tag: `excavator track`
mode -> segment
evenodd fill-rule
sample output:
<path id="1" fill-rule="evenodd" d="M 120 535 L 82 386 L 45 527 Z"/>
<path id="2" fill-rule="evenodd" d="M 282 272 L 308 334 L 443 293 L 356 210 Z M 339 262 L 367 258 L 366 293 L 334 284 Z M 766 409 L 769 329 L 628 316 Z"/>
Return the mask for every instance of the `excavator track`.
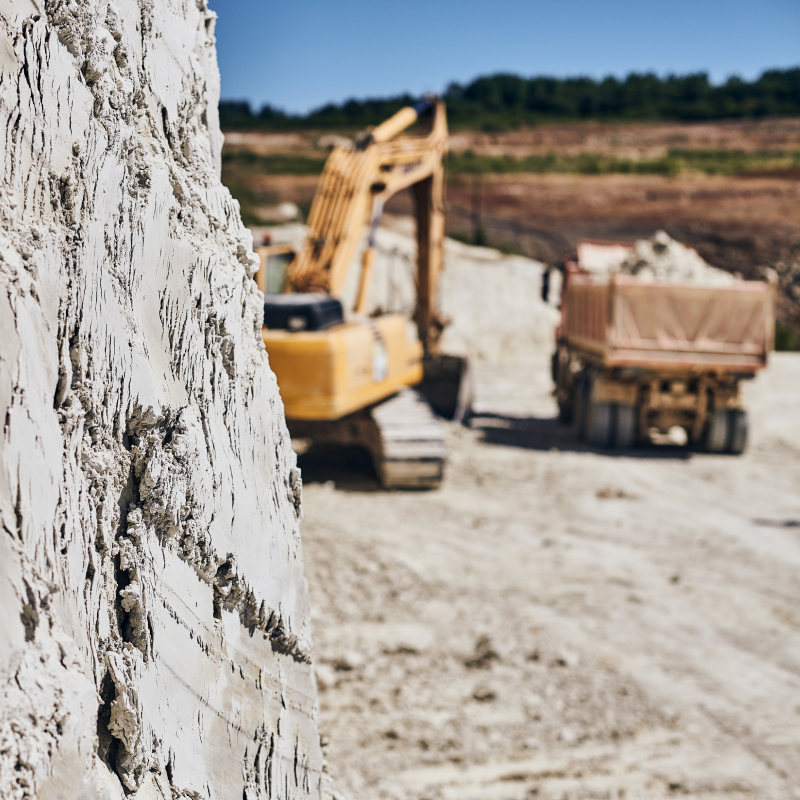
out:
<path id="1" fill-rule="evenodd" d="M 381 484 L 386 489 L 436 489 L 441 483 L 446 455 L 443 426 L 423 396 L 415 389 L 405 389 L 396 395 L 373 407 L 370 415 L 375 424 L 377 438 L 371 437 L 370 448 Z"/>
<path id="2" fill-rule="evenodd" d="M 446 453 L 443 426 L 421 393 L 414 389 L 405 389 L 397 394 L 369 408 L 362 409 L 338 420 L 318 421 L 286 420 L 291 436 L 296 439 L 309 439 L 313 444 L 363 447 L 369 452 L 382 487 L 388 489 L 436 489 L 442 481 Z"/>

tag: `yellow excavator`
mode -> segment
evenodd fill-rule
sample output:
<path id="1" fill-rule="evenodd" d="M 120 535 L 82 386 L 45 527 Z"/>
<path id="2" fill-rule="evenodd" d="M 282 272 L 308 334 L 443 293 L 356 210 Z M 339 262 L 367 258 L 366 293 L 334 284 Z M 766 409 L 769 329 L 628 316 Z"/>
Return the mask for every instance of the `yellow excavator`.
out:
<path id="1" fill-rule="evenodd" d="M 336 146 L 327 160 L 309 214 L 307 236 L 296 254 L 285 244 L 257 248 L 262 264 L 255 278 L 266 299 L 263 338 L 280 390 L 291 435 L 317 444 L 356 445 L 368 450 L 384 488 L 435 488 L 441 483 L 445 458 L 444 434 L 436 415 L 461 418 L 467 405 L 466 361 L 437 354 L 437 343 L 444 325 L 437 315 L 437 285 L 443 259 L 444 223 L 444 165 L 448 136 L 444 103 L 429 98 L 415 106 L 404 108 L 380 125 L 357 137 L 351 146 Z M 376 247 L 376 234 L 385 202 L 398 191 L 412 189 L 416 209 L 417 245 L 415 326 L 399 313 L 367 313 Z M 342 300 L 346 280 L 366 234 L 354 307 L 344 310 Z M 427 133 L 400 135 L 419 120 L 422 127 L 429 118 Z"/>

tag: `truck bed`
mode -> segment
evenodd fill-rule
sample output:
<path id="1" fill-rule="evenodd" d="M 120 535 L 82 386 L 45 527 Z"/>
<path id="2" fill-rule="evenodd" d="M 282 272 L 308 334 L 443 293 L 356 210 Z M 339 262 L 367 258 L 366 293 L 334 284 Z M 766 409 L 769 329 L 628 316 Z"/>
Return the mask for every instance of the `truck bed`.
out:
<path id="1" fill-rule="evenodd" d="M 729 286 L 715 287 L 660 281 L 648 281 L 615 273 L 609 278 L 571 274 L 562 305 L 562 319 L 559 338 L 607 367 L 635 367 L 647 369 L 678 369 L 746 373 L 754 372 L 764 366 L 774 338 L 774 286 L 765 282 L 739 281 Z"/>

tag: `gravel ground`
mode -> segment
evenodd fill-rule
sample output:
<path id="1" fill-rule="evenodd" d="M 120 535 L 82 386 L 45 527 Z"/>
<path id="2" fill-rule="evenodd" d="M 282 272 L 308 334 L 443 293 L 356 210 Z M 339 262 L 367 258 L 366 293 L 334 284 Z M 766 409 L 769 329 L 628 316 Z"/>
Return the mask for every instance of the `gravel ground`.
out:
<path id="1" fill-rule="evenodd" d="M 800 552 L 800 355 L 779 353 L 750 389 L 753 444 L 743 457 L 711 456 L 668 445 L 618 455 L 587 449 L 555 421 L 544 351 L 525 362 L 476 366 L 477 413 L 470 428 L 448 427 L 450 459 L 443 488 L 429 493 L 379 493 L 368 467 L 355 453 L 335 459 L 305 456 L 304 553 L 311 590 L 322 730 L 329 740 L 325 752 L 339 792 L 350 800 L 381 798 L 516 800 L 527 798 L 800 798 Z"/>

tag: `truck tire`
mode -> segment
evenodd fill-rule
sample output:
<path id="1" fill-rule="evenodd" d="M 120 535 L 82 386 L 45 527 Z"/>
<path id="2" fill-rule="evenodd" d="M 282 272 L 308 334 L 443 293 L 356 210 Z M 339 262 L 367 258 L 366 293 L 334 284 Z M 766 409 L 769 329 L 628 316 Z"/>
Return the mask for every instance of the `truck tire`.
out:
<path id="1" fill-rule="evenodd" d="M 710 413 L 705 436 L 705 448 L 707 452 L 714 453 L 722 453 L 728 450 L 730 438 L 730 418 L 727 410 L 722 409 Z"/>
<path id="2" fill-rule="evenodd" d="M 637 432 L 637 415 L 635 406 L 627 404 L 615 404 L 614 409 L 615 413 L 614 440 L 614 447 L 621 449 L 630 449 L 635 445 Z"/>
<path id="3" fill-rule="evenodd" d="M 613 422 L 613 405 L 609 403 L 605 403 L 589 402 L 589 408 L 587 434 L 588 439 L 591 444 L 598 447 L 607 447 L 612 444 Z"/>
<path id="4" fill-rule="evenodd" d="M 749 424 L 749 416 L 746 411 L 740 410 L 732 410 L 728 412 L 729 417 L 728 421 L 730 432 L 729 446 L 728 450 L 731 454 L 738 455 L 742 453 L 745 449 L 747 444 Z"/>

